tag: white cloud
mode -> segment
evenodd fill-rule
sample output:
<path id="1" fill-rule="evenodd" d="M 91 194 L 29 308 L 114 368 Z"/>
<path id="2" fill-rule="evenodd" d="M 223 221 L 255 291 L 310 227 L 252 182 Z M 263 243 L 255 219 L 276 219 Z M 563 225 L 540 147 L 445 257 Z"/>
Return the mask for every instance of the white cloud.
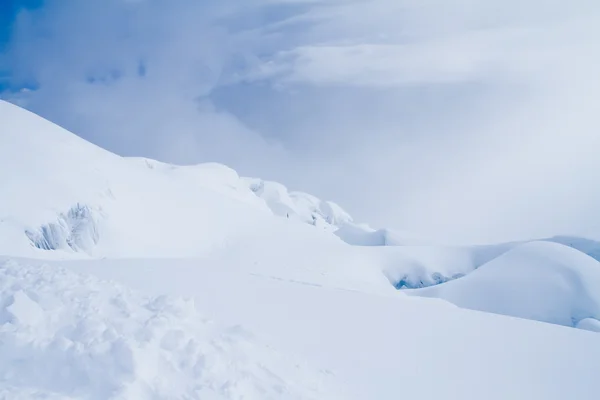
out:
<path id="1" fill-rule="evenodd" d="M 600 235 L 600 228 L 589 218 L 600 198 L 592 183 L 600 174 L 600 161 L 596 161 L 598 116 L 594 106 L 600 102 L 597 74 L 600 3 L 591 0 L 559 1 L 443 0 L 197 1 L 102 1 L 48 0 L 44 9 L 21 15 L 5 62 L 21 81 L 35 79 L 41 87 L 27 96 L 28 107 L 96 142 L 122 154 L 144 155 L 179 162 L 222 161 L 245 173 L 283 181 L 293 187 L 338 200 L 360 219 L 457 240 L 495 240 L 569 232 Z"/>

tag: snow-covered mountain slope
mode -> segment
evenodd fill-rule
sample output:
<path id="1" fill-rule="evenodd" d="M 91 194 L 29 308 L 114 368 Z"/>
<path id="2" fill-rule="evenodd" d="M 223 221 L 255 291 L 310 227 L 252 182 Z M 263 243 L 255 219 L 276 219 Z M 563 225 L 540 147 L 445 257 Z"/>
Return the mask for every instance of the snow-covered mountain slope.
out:
<path id="1" fill-rule="evenodd" d="M 270 210 L 279 216 L 289 212 L 294 218 L 321 226 L 336 226 L 351 221 L 350 217 L 334 203 L 320 201 L 310 195 L 280 191 L 276 184 L 241 180 L 235 171 L 219 164 L 207 164 L 192 166 L 174 166 L 147 159 L 125 159 L 105 151 L 50 123 L 24 110 L 5 102 L 0 102 L 0 120 L 3 126 L 0 141 L 0 157 L 2 164 L 0 179 L 4 192 L 11 195 L 0 197 L 0 253 L 48 257 L 50 253 L 34 250 L 58 250 L 61 256 L 71 253 L 116 257 L 125 256 L 198 256 L 211 251 L 238 237 L 252 235 L 258 225 L 263 230 L 278 229 L 283 223 L 272 218 Z M 297 231 L 310 231 L 305 227 L 296 227 Z"/>
<path id="2" fill-rule="evenodd" d="M 37 251 L 31 246 L 61 250 L 61 255 L 75 252 L 101 256 L 157 256 L 196 255 L 222 244 L 235 231 L 240 235 L 249 234 L 256 225 L 265 224 L 270 221 L 268 209 L 249 192 L 242 187 L 236 173 L 222 166 L 212 165 L 193 167 L 169 167 L 155 162 L 124 159 L 103 150 L 26 111 L 2 102 L 0 108 L 2 131 L 0 138 L 0 180 L 4 194 L 0 199 L 0 253 L 47 257 L 50 253 Z"/>
<path id="3" fill-rule="evenodd" d="M 596 378 L 600 373 L 600 335 L 582 330 L 597 331 L 597 262 L 591 258 L 600 255 L 598 243 L 577 238 L 556 237 L 541 243 L 451 247 L 435 245 L 411 235 L 356 223 L 340 206 L 271 182 L 239 177 L 236 172 L 220 164 L 176 166 L 141 158 L 123 158 L 107 152 L 18 107 L 0 101 L 0 373 L 0 398 L 176 399 L 395 399 L 400 394 L 417 399 L 459 398 L 464 399 L 596 398 Z M 573 326 L 580 330 L 472 311 L 467 308 Z"/>
<path id="4" fill-rule="evenodd" d="M 352 275 L 352 255 L 346 255 L 346 245 L 335 236 L 305 224 L 274 217 L 264 201 L 255 195 L 232 169 L 215 164 L 180 167 L 143 159 L 124 159 L 103 150 L 26 111 L 2 101 L 0 105 L 1 134 L 0 139 L 0 183 L 5 195 L 0 197 L 0 254 L 28 257 L 56 258 L 73 257 L 207 257 L 213 254 L 238 254 L 241 259 L 251 260 L 254 254 L 268 254 L 279 263 L 284 262 L 286 254 L 313 248 L 320 255 L 319 248 L 327 248 L 331 254 L 341 257 L 335 264 L 344 269 L 344 276 Z M 278 240 L 277 250 L 272 252 L 273 240 Z M 364 276 L 357 281 L 368 281 L 369 277 Z"/>

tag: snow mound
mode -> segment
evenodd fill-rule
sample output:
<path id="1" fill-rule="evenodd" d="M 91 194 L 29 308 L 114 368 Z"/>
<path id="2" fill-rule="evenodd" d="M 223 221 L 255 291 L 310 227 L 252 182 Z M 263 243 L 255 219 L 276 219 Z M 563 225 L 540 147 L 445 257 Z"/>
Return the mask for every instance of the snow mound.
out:
<path id="1" fill-rule="evenodd" d="M 573 327 L 586 318 L 600 319 L 600 263 L 594 259 L 579 251 L 558 243 L 540 241 L 519 245 L 487 263 L 464 277 L 441 285 L 407 292 L 414 295 L 444 299 L 460 307 Z"/>
<path id="2" fill-rule="evenodd" d="M 450 246 L 432 245 L 424 241 L 420 243 L 414 237 L 406 236 L 407 239 L 400 240 L 388 245 L 401 247 L 386 248 L 378 250 L 385 275 L 397 289 L 414 289 L 430 287 L 464 277 L 480 267 L 511 250 L 528 242 L 512 242 L 489 245 L 465 246 Z M 559 243 L 588 255 L 596 260 L 600 260 L 600 243 L 585 238 L 564 236 L 543 239 L 544 242 Z M 352 230 L 347 226 L 337 231 L 335 235 Z M 391 242 L 380 240 L 374 242 L 375 246 L 384 245 Z M 364 227 L 358 234 L 365 233 Z M 352 244 L 353 240 L 343 239 Z"/>
<path id="3" fill-rule="evenodd" d="M 510 244 L 501 244 L 499 245 L 477 246 L 452 246 L 412 245 L 378 248 L 372 248 L 373 258 L 377 259 L 382 268 L 384 274 L 393 286 L 399 289 L 412 289 L 423 288 L 437 285 L 460 278 L 472 272 L 486 263 L 510 250 L 514 246 Z"/>
<path id="4" fill-rule="evenodd" d="M 600 332 L 600 320 L 593 318 L 587 318 L 583 319 L 577 323 L 576 328 L 584 330 L 592 331 L 593 332 Z"/>
<path id="5" fill-rule="evenodd" d="M 324 391 L 326 375 L 312 372 L 304 365 L 293 361 L 265 345 L 241 326 L 226 327 L 205 319 L 197 311 L 193 300 L 177 297 L 160 296 L 152 298 L 139 295 L 116 284 L 49 266 L 31 266 L 9 261 L 0 266 L 0 396 L 13 399 L 185 399 L 303 399 L 336 398 Z"/>

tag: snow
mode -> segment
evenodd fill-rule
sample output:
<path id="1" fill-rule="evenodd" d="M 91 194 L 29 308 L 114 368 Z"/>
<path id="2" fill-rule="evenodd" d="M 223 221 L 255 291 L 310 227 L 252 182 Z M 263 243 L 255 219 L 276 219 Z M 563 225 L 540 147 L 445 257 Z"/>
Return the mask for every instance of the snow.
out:
<path id="1" fill-rule="evenodd" d="M 600 260 L 600 243 L 596 241 L 584 238 L 579 237 L 563 236 L 557 236 L 550 238 L 544 240 L 557 243 L 559 243 L 578 250 L 588 255 L 597 260 Z"/>
<path id="2" fill-rule="evenodd" d="M 12 296 L 7 297 L 3 302 L 8 304 L 5 309 L 8 322 L 31 326 L 36 326 L 43 317 L 43 311 L 40 306 L 21 290 L 15 292 Z"/>
<path id="3" fill-rule="evenodd" d="M 576 326 L 577 328 L 594 332 L 600 332 L 600 320 L 593 318 L 584 318 L 578 322 Z"/>
<path id="4" fill-rule="evenodd" d="M 368 224 L 355 222 L 349 213 L 336 203 L 329 201 L 324 201 L 312 195 L 297 191 L 291 191 L 280 183 L 262 180 L 257 178 L 241 178 L 258 198 L 262 199 L 272 212 L 276 215 L 315 226 L 333 233 L 348 244 L 359 246 L 394 246 L 431 244 L 430 240 L 415 235 L 410 233 L 387 229 L 373 229 Z"/>
<path id="5" fill-rule="evenodd" d="M 595 399 L 597 395 L 597 377 L 600 372 L 600 337 L 593 333 L 553 325 L 460 309 L 442 300 L 407 296 L 402 292 L 368 293 L 322 279 L 308 282 L 290 278 L 284 267 L 270 275 L 259 273 L 261 266 L 248 266 L 246 270 L 232 264 L 216 265 L 199 260 L 107 260 L 54 262 L 50 265 L 115 281 L 152 295 L 167 294 L 194 298 L 197 305 L 208 318 L 230 325 L 241 325 L 276 348 L 301 356 L 314 371 L 328 371 L 331 385 L 340 391 L 344 399 L 397 399 L 400 388 L 402 395 L 414 399 L 533 399 Z"/>
<path id="6" fill-rule="evenodd" d="M 243 178 L 249 189 L 259 198 L 263 200 L 272 212 L 276 215 L 296 220 L 326 229 L 333 231 L 344 225 L 352 222 L 352 217 L 338 205 L 330 201 L 323 201 L 314 196 L 306 193 L 295 191 L 290 191 L 283 185 L 276 182 L 266 181 L 255 178 Z"/>
<path id="7" fill-rule="evenodd" d="M 474 246 L 444 246 L 402 231 L 360 224 L 335 203 L 261 179 L 240 177 L 233 169 L 213 163 L 181 167 L 143 158 L 125 158 L 109 153 L 20 108 L 0 101 L 0 313 L 0 398 L 38 399 L 394 399 L 400 395 L 416 399 L 596 399 L 600 350 L 599 322 L 600 244 L 586 239 L 562 236 L 537 242 Z"/>
<path id="8" fill-rule="evenodd" d="M 272 219 L 268 208 L 247 189 L 231 169 L 216 166 L 160 167 L 160 163 L 125 159 L 107 152 L 16 106 L 1 101 L 0 114 L 2 129 L 0 148 L 0 159 L 6 168 L 0 168 L 0 180 L 3 190 L 11 196 L 0 196 L 0 253 L 36 257 L 85 255 L 118 257 L 145 256 L 155 257 L 176 256 L 197 256 L 209 251 L 236 235 L 251 235 L 256 226 L 268 225 Z M 81 222 L 85 228 L 85 239 L 73 246 L 68 244 Z M 60 248 L 58 254 L 41 251 L 30 244 L 32 236 L 36 244 L 47 242 L 50 246 Z M 72 213 L 81 207 L 90 213 Z"/>
<path id="9" fill-rule="evenodd" d="M 395 246 L 424 245 L 431 244 L 431 241 L 406 232 L 400 232 L 395 230 L 385 229 L 374 229 L 364 224 L 360 224 L 346 223 L 339 227 L 335 232 L 336 236 L 340 237 L 344 241 L 349 244 L 357 246 Z"/>
<path id="10" fill-rule="evenodd" d="M 415 295 L 441 298 L 465 308 L 530 319 L 568 326 L 576 326 L 578 322 L 586 318 L 600 319 L 600 262 L 576 250 L 558 243 L 546 242 L 531 242 L 516 247 L 480 267 L 463 278 L 437 286 L 413 291 Z"/>
<path id="11" fill-rule="evenodd" d="M 49 395 L 59 398 L 122 399 L 184 399 L 312 399 L 337 397 L 323 386 L 328 374 L 310 371 L 301 361 L 295 361 L 289 354 L 283 355 L 261 341 L 242 326 L 224 326 L 203 317 L 197 310 L 193 299 L 165 296 L 145 297 L 114 283 L 47 266 L 33 266 L 9 261 L 0 265 L 0 304 L 13 303 L 4 309 L 17 318 L 0 325 L 0 398 L 27 399 Z M 25 294 L 26 289 L 34 292 L 37 302 Z"/>

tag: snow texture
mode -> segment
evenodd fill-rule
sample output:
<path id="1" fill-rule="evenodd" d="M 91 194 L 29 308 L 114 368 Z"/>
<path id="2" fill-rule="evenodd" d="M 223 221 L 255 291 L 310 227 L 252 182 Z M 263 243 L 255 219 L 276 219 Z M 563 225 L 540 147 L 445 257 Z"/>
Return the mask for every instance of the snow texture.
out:
<path id="1" fill-rule="evenodd" d="M 304 399 L 333 398 L 331 393 L 322 392 L 325 374 L 312 373 L 303 365 L 261 343 L 256 337 L 241 326 L 224 327 L 203 317 L 197 310 L 193 299 L 166 296 L 144 297 L 116 284 L 45 265 L 33 267 L 25 264 L 8 261 L 0 266 L 0 398 L 20 399 L 43 398 L 69 399 L 73 398 L 100 399 Z"/>

